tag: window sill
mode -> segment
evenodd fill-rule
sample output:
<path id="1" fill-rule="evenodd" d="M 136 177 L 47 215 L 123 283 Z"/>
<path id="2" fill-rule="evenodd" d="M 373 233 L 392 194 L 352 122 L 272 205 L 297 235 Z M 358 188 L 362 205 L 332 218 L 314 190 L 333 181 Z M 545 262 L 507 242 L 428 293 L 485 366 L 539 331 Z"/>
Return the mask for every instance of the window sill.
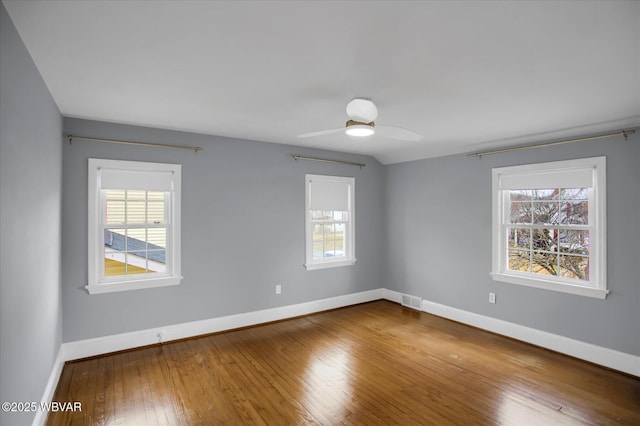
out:
<path id="1" fill-rule="evenodd" d="M 493 280 L 536 288 L 549 290 L 577 295 L 595 298 L 604 300 L 609 292 L 608 290 L 597 288 L 574 285 L 539 279 L 504 273 L 491 273 Z"/>
<path id="2" fill-rule="evenodd" d="M 333 261 L 329 261 L 314 263 L 307 263 L 304 265 L 307 271 L 315 270 L 332 268 L 336 267 L 349 266 L 354 265 L 357 259 L 345 259 L 347 260 Z"/>
<path id="3" fill-rule="evenodd" d="M 147 279 L 132 281 L 123 281 L 95 284 L 90 284 L 85 287 L 90 295 L 96 294 L 116 292 L 163 287 L 176 285 L 180 284 L 182 277 L 162 277 L 164 278 Z"/>

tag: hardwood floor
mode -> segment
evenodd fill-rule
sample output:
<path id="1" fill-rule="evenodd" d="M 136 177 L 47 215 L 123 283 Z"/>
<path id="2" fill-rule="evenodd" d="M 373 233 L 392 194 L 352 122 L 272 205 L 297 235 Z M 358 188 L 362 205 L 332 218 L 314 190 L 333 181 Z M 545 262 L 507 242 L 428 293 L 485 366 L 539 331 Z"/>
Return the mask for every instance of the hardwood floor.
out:
<path id="1" fill-rule="evenodd" d="M 47 425 L 245 425 L 355 424 L 448 425 L 640 425 L 640 380 L 549 351 L 427 314 L 407 309 L 387 301 L 378 301 L 285 321 L 67 363 L 64 368 L 53 401 L 82 403 L 82 412 L 50 412 Z"/>

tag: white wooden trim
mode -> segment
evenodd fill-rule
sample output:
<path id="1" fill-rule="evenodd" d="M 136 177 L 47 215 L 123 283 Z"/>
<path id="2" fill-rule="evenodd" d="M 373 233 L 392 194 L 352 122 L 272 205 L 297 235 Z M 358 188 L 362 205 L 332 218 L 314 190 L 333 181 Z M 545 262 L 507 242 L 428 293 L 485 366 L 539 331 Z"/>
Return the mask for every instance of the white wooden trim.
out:
<path id="1" fill-rule="evenodd" d="M 337 267 L 354 265 L 356 261 L 355 252 L 355 177 L 347 177 L 305 174 L 305 262 L 303 266 L 309 271 Z M 348 219 L 345 223 L 345 237 L 344 258 L 336 259 L 331 258 L 317 259 L 313 259 L 312 236 L 312 221 L 311 216 L 312 194 L 312 181 L 319 182 L 323 182 L 340 183 L 344 184 L 347 191 L 347 203 Z"/>
<path id="2" fill-rule="evenodd" d="M 40 407 L 45 405 L 41 403 L 48 403 L 52 401 L 56 389 L 64 366 L 65 358 L 63 345 L 60 346 L 47 383 L 42 397 Z M 34 418 L 32 425 L 35 426 L 39 426 L 44 425 L 49 412 L 38 409 Z"/>
<path id="3" fill-rule="evenodd" d="M 633 375 L 640 377 L 640 356 L 633 355 L 539 330 L 498 319 L 493 318 L 466 311 L 429 301 L 423 299 L 422 310 L 429 313 L 519 340 L 590 362 Z"/>
<path id="4" fill-rule="evenodd" d="M 382 299 L 383 295 L 383 289 L 376 289 L 367 291 L 292 305 L 226 316 L 150 329 L 71 342 L 63 343 L 64 361 L 88 357 L 153 344 L 202 335 L 280 320 L 346 306 Z"/>
<path id="5" fill-rule="evenodd" d="M 601 299 L 605 299 L 607 295 L 606 240 L 606 156 L 562 161 L 496 168 L 492 168 L 492 268 L 491 275 L 494 280 L 515 284 Z M 580 283 L 566 284 L 563 279 L 530 273 L 523 273 L 507 270 L 507 251 L 505 231 L 508 227 L 505 220 L 509 216 L 502 180 L 506 176 L 521 176 L 523 180 L 535 175 L 550 173 L 556 177 L 558 173 L 562 175 L 576 171 L 589 170 L 592 176 L 592 183 L 589 187 L 589 226 L 591 243 L 590 254 L 590 285 L 579 289 Z M 562 228 L 552 224 L 552 228 Z M 563 186 L 559 183 L 554 187 Z"/>
<path id="6" fill-rule="evenodd" d="M 386 288 L 381 290 L 383 290 L 383 299 L 388 300 L 396 303 L 401 304 L 402 298 L 402 293 L 393 290 L 386 289 Z"/>
<path id="7" fill-rule="evenodd" d="M 180 284 L 181 278 L 181 164 L 176 164 L 141 162 L 88 158 L 88 283 L 85 287 L 90 294 L 96 294 L 129 290 L 134 290 Z M 104 187 L 101 180 L 103 169 L 122 171 L 129 178 L 142 176 L 148 173 L 152 174 L 152 178 L 140 178 L 141 182 L 132 182 L 135 188 L 155 189 L 153 176 L 164 176 L 160 189 L 168 190 L 172 188 L 170 192 L 171 201 L 166 201 L 170 209 L 166 212 L 167 244 L 167 269 L 165 274 L 152 274 L 151 279 L 148 274 L 122 277 L 122 279 L 110 278 L 105 279 L 103 268 L 104 227 L 102 215 L 102 202 L 100 192 Z M 134 185 L 145 182 L 151 187 L 147 188 Z M 114 174 L 111 179 L 117 179 Z"/>
<path id="8" fill-rule="evenodd" d="M 42 402 L 50 402 L 60 377 L 65 362 L 76 359 L 122 350 L 173 340 L 217 332 L 299 316 L 376 300 L 383 299 L 400 304 L 402 299 L 402 293 L 384 288 L 292 305 L 163 327 L 64 343 L 60 347 L 42 398 Z M 422 301 L 422 311 L 503 335 L 562 353 L 636 376 L 640 377 L 640 357 L 538 330 L 501 320 L 465 311 L 426 300 Z M 44 424 L 47 413 L 38 411 L 32 424 L 39 426 Z"/>
<path id="9" fill-rule="evenodd" d="M 605 299 L 610 290 L 595 288 L 565 283 L 558 283 L 544 279 L 537 279 L 537 277 L 524 276 L 520 276 L 516 270 L 503 273 L 491 273 L 493 280 L 530 287 L 543 289 L 601 299 Z"/>

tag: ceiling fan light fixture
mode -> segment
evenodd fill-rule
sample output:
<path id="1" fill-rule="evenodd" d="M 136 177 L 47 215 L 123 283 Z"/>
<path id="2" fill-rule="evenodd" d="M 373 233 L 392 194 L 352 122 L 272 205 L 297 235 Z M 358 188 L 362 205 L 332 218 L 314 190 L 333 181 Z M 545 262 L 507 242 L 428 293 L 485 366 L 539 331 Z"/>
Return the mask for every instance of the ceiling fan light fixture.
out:
<path id="1" fill-rule="evenodd" d="M 377 109 L 375 105 L 370 99 L 362 98 L 356 98 L 350 101 L 346 111 L 349 119 L 345 124 L 345 128 L 336 128 L 298 135 L 299 138 L 315 137 L 335 134 L 340 133 L 360 138 L 371 136 L 377 133 L 380 137 L 404 141 L 418 141 L 423 139 L 423 135 L 414 131 L 400 127 L 386 125 L 376 126 Z M 379 132 L 374 129 L 377 127 Z"/>
<path id="2" fill-rule="evenodd" d="M 347 127 L 345 131 L 347 135 L 358 137 L 364 137 L 374 135 L 375 131 L 373 127 L 368 125 L 352 125 Z"/>

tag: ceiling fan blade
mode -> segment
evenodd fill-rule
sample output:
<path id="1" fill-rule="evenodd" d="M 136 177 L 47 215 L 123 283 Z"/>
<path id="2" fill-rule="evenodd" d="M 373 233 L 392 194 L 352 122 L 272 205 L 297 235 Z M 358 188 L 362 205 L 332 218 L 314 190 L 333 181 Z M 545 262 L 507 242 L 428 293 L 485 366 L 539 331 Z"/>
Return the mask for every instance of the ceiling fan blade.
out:
<path id="1" fill-rule="evenodd" d="M 299 138 L 306 138 L 319 136 L 326 135 L 339 132 L 344 132 L 345 128 L 343 127 L 341 128 L 319 131 L 303 134 L 296 136 Z"/>
<path id="2" fill-rule="evenodd" d="M 383 137 L 400 140 L 411 141 L 418 141 L 423 139 L 423 135 L 414 131 L 400 127 L 383 125 L 375 127 L 377 134 Z"/>

